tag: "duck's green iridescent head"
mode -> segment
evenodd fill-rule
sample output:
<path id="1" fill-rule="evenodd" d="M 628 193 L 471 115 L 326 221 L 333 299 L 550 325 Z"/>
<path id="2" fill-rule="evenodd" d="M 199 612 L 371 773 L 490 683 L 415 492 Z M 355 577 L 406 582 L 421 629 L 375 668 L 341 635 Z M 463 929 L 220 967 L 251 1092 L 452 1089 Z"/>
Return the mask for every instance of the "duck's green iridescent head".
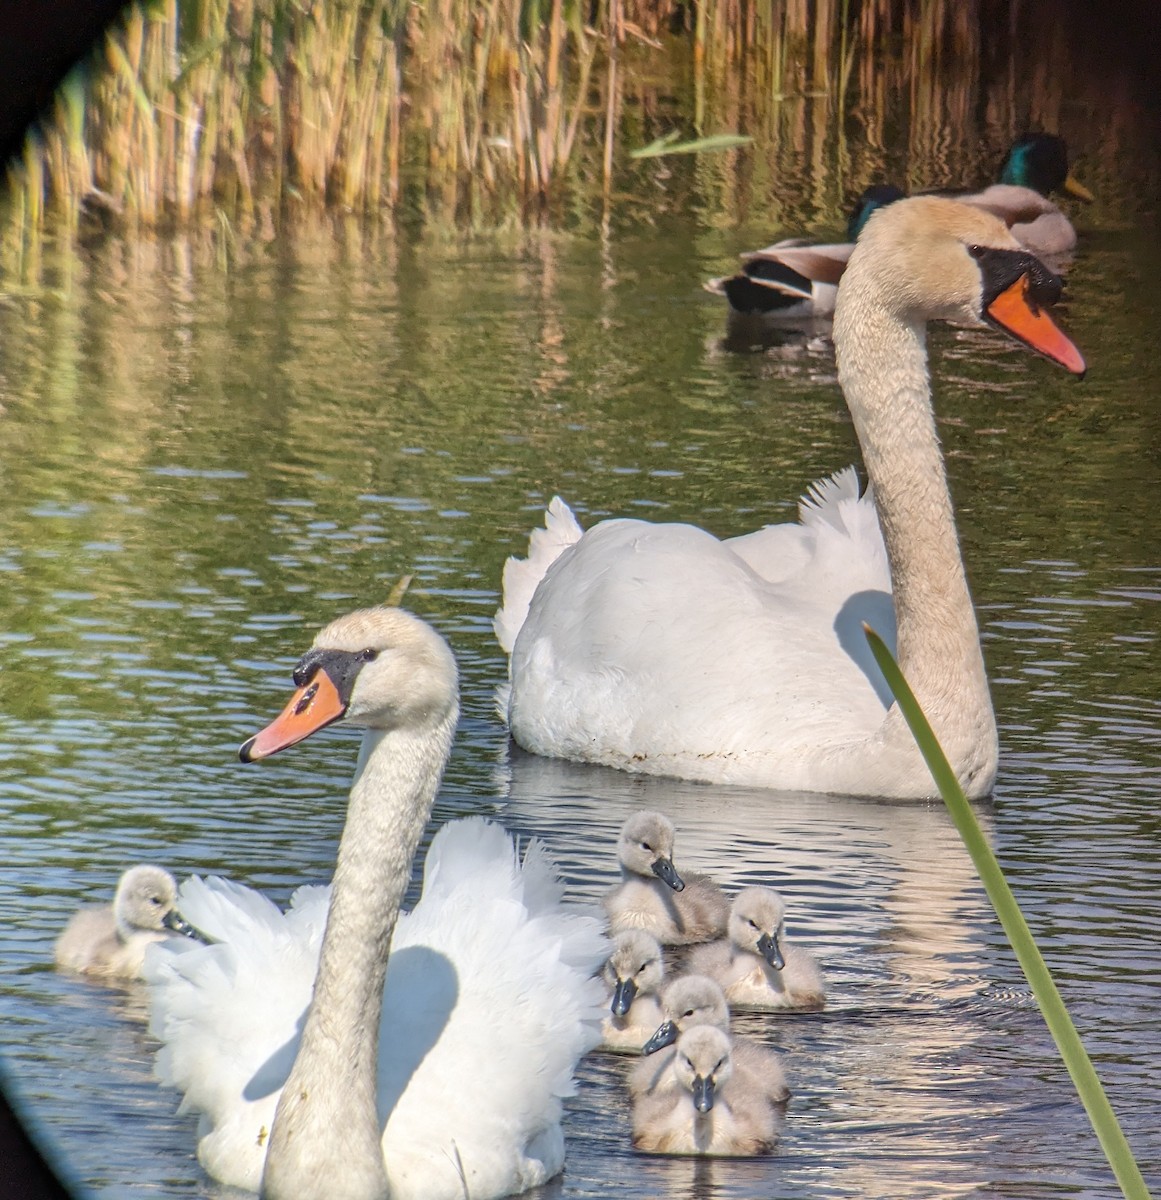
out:
<path id="1" fill-rule="evenodd" d="M 905 197 L 905 193 L 896 186 L 888 185 L 872 185 L 864 190 L 855 203 L 848 220 L 848 241 L 855 242 L 871 214 L 877 210 Z"/>
<path id="2" fill-rule="evenodd" d="M 1028 133 L 1023 135 L 1012 145 L 1000 168 L 999 183 L 1029 188 L 1045 196 L 1054 191 L 1065 191 L 1083 200 L 1092 201 L 1092 194 L 1069 175 L 1067 151 L 1063 137 L 1044 133 Z"/>

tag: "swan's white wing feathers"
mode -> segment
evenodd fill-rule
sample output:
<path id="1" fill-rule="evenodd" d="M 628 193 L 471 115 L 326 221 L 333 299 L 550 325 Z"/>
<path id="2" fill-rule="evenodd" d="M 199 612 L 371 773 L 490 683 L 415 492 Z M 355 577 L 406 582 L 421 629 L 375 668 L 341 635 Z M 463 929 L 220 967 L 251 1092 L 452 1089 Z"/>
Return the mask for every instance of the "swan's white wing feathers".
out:
<path id="1" fill-rule="evenodd" d="M 545 513 L 545 529 L 531 532 L 527 557 L 522 559 L 512 556 L 506 561 L 503 571 L 503 603 L 495 616 L 493 624 L 496 636 L 505 652 L 510 653 L 527 614 L 530 601 L 544 574 L 564 550 L 578 541 L 584 533 L 569 507 L 559 496 L 553 496 Z"/>
<path id="2" fill-rule="evenodd" d="M 223 878 L 194 878 L 183 884 L 178 897 L 182 912 L 202 932 L 217 939 L 214 944 L 162 945 L 148 953 L 146 967 L 151 1003 L 150 1030 L 163 1044 L 157 1055 L 156 1072 L 162 1082 L 183 1092 L 181 1110 L 200 1112 L 198 1157 L 210 1173 L 226 1182 L 256 1190 L 260 1180 L 265 1146 L 278 1096 L 297 1051 L 301 1019 L 311 997 L 325 922 L 325 888 L 299 889 L 303 899 L 311 898 L 312 909 L 296 908 L 285 914 L 259 893 Z M 321 923 L 316 912 L 320 892 L 324 905 Z"/>
<path id="3" fill-rule="evenodd" d="M 889 701 L 867 651 L 860 624 L 864 619 L 893 638 L 888 566 L 873 502 L 860 494 L 853 469 L 818 483 L 802 503 L 802 522 L 774 526 L 726 543 L 693 526 L 625 520 L 601 521 L 554 563 L 534 595 L 512 654 L 510 719 L 522 745 L 536 752 L 726 782 L 760 778 L 775 757 L 786 761 L 790 780 L 801 751 L 832 737 L 835 727 L 871 732 L 879 726 Z M 748 694 L 738 701 L 739 664 L 743 664 Z"/>
<path id="4" fill-rule="evenodd" d="M 464 1196 L 461 1172 L 478 1200 L 533 1186 L 557 1172 L 564 1157 L 558 1117 L 578 1057 L 598 1042 L 604 988 L 592 975 L 609 950 L 596 910 L 562 906 L 554 868 L 537 843 L 529 845 L 522 865 L 505 830 L 481 817 L 445 825 L 431 842 L 420 903 L 397 924 L 388 973 L 380 1047 L 380 1109 L 391 1117 L 383 1139 L 394 1200 Z M 301 1021 L 313 990 L 330 888 L 300 887 L 285 914 L 259 894 L 226 880 L 190 880 L 181 893 L 199 928 L 221 940 L 177 953 L 152 952 L 148 966 L 152 1006 L 151 1029 L 164 1043 L 156 1061 L 159 1078 L 184 1092 L 183 1109 L 200 1112 L 198 1159 L 221 1181 L 257 1190 L 277 1097 L 296 1053 Z"/>
<path id="5" fill-rule="evenodd" d="M 604 988 L 592 976 L 609 949 L 596 912 L 561 907 L 554 873 L 539 847 L 531 846 L 519 866 L 510 839 L 501 828 L 476 817 L 444 827 L 432 842 L 421 901 L 398 925 L 388 974 L 381 1048 L 381 1106 L 391 1110 L 383 1144 L 391 1178 L 400 1195 L 432 1195 L 432 1174 L 444 1173 L 448 1197 L 462 1195 L 461 1169 L 469 1196 L 489 1197 L 511 1190 L 513 1178 L 528 1188 L 552 1176 L 562 1164 L 563 1144 L 557 1129 L 563 1097 L 572 1093 L 572 1071 L 579 1056 L 598 1042 Z"/>

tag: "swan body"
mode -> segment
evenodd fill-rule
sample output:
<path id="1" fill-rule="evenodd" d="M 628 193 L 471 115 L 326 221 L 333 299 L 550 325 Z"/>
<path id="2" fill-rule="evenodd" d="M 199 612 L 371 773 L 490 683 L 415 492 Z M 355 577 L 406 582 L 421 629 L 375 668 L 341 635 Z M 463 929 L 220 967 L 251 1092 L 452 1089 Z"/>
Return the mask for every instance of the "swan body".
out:
<path id="1" fill-rule="evenodd" d="M 707 1025 L 730 1033 L 730 1009 L 724 992 L 715 980 L 706 976 L 691 973 L 675 979 L 663 989 L 660 1006 L 663 1019 L 641 1049 L 646 1059 L 635 1066 L 629 1077 L 630 1094 L 638 1095 L 654 1090 L 670 1065 L 674 1051 L 665 1049 L 672 1046 L 685 1031 L 699 1025 Z M 774 1050 L 750 1039 L 739 1037 L 731 1039 L 735 1075 L 775 1104 L 790 1098 L 781 1056 Z"/>
<path id="2" fill-rule="evenodd" d="M 115 978 L 141 978 L 146 948 L 156 942 L 170 940 L 181 941 L 190 928 L 177 910 L 177 887 L 169 872 L 151 865 L 139 865 L 126 870 L 119 880 L 112 905 L 83 905 L 70 919 L 54 946 L 54 959 L 58 966 L 85 974 Z"/>
<path id="3" fill-rule="evenodd" d="M 688 964 L 690 971 L 710 977 L 720 985 L 731 1006 L 762 1009 L 821 1009 L 825 1004 L 825 988 L 821 972 L 809 952 L 787 941 L 784 928 L 785 906 L 780 894 L 770 888 L 751 886 L 741 890 L 732 903 L 727 938 L 697 948 L 691 953 Z"/>
<path id="4" fill-rule="evenodd" d="M 421 897 L 412 912 L 398 916 L 414 856 L 450 747 L 458 711 L 455 662 L 445 642 L 427 625 L 397 609 L 374 609 L 352 614 L 324 628 L 294 673 L 299 688 L 282 716 L 243 747 L 244 759 L 264 758 L 340 717 L 367 726 L 332 886 L 299 889 L 285 913 L 256 892 L 222 880 L 192 880 L 181 889 L 192 920 L 214 944 L 149 956 L 153 1031 L 161 1040 L 158 1075 L 184 1092 L 183 1108 L 200 1112 L 198 1157 L 211 1175 L 227 1184 L 298 1200 L 500 1197 L 538 1185 L 562 1169 L 561 1099 L 571 1093 L 573 1066 L 598 1041 L 602 985 L 592 976 L 609 949 L 596 917 L 562 904 L 559 884 L 541 848 L 533 843 L 520 861 L 504 830 L 477 817 L 451 823 L 436 834 L 426 860 Z"/>
<path id="5" fill-rule="evenodd" d="M 858 497 L 852 472 L 815 485 L 795 524 L 767 527 L 745 537 L 723 540 L 691 525 L 608 519 L 579 534 L 559 500 L 549 506 L 548 534 L 504 570 L 504 601 L 495 626 L 509 657 L 508 723 L 515 741 L 530 752 L 692 780 L 899 798 L 927 798 L 936 795 L 931 776 L 867 649 L 861 626 L 868 623 L 892 645 L 965 790 L 974 798 L 989 793 L 997 770 L 997 732 L 931 404 L 925 337 L 929 318 L 991 323 L 1080 375 L 1084 360 L 1042 309 L 1060 295 L 1060 281 L 1019 246 L 999 218 L 941 197 L 913 197 L 872 213 L 843 277 L 833 324 L 839 380 L 851 411 L 873 495 Z"/>
<path id="6" fill-rule="evenodd" d="M 730 306 L 731 317 L 758 318 L 764 321 L 792 321 L 815 317 L 829 317 L 833 314 L 839 282 L 858 236 L 872 212 L 903 197 L 904 192 L 890 185 L 874 185 L 864 191 L 857 201 L 848 223 L 848 243 L 813 244 L 801 239 L 788 239 L 742 255 L 742 270 L 736 275 L 709 280 L 704 286 L 711 293 L 725 296 Z"/>
<path id="7" fill-rule="evenodd" d="M 667 817 L 653 810 L 633 814 L 623 825 L 618 838 L 618 854 L 623 880 L 606 894 L 604 902 L 612 934 L 631 929 L 645 930 L 664 946 L 686 945 L 709 941 L 724 932 L 729 917 L 729 902 L 716 883 L 703 875 L 678 875 L 673 865 L 674 827 Z"/>
<path id="8" fill-rule="evenodd" d="M 602 977 L 609 990 L 609 1007 L 602 1021 L 602 1049 L 621 1052 L 638 1052 L 653 1033 L 663 1017 L 657 996 L 664 974 L 663 951 L 656 939 L 641 929 L 629 929 L 618 933 L 614 939 L 613 950 L 602 970 Z"/>
<path id="9" fill-rule="evenodd" d="M 650 1153 L 728 1156 L 750 1156 L 770 1152 L 777 1138 L 779 1112 L 768 1096 L 734 1071 L 730 1037 L 718 1028 L 703 1025 L 692 1028 L 679 1037 L 671 1060 L 655 1088 L 636 1097 L 633 1112 L 633 1148 Z"/>

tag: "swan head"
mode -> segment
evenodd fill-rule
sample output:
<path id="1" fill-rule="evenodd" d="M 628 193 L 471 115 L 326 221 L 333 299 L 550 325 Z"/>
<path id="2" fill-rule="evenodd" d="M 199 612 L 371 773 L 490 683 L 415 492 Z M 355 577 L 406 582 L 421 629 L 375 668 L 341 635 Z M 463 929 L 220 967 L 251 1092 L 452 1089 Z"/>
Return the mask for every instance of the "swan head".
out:
<path id="1" fill-rule="evenodd" d="M 711 978 L 701 975 L 686 975 L 675 980 L 662 992 L 661 1003 L 664 1020 L 643 1048 L 643 1054 L 651 1054 L 676 1041 L 687 1030 L 703 1024 L 728 1031 L 730 1016 L 728 1003 L 721 987 Z"/>
<path id="2" fill-rule="evenodd" d="M 283 712 L 267 727 L 244 744 L 239 753 L 243 761 L 259 760 L 294 744 L 336 721 L 382 730 L 408 729 L 418 731 L 454 724 L 458 710 L 458 675 L 454 657 L 446 641 L 427 623 L 401 609 L 382 607 L 359 610 L 334 620 L 318 633 L 310 650 L 300 660 L 292 675 L 297 688 Z"/>
<path id="3" fill-rule="evenodd" d="M 781 970 L 785 964 L 782 948 L 784 932 L 785 905 L 780 895 L 771 888 L 752 886 L 741 889 L 731 907 L 727 931 L 732 942 L 741 949 L 754 953 L 765 959 L 775 970 Z"/>
<path id="4" fill-rule="evenodd" d="M 638 996 L 656 993 L 661 985 L 664 972 L 662 948 L 654 937 L 642 930 L 630 929 L 616 934 L 613 951 L 603 967 L 602 976 L 612 992 L 611 1011 L 614 1016 L 625 1016 Z"/>
<path id="5" fill-rule="evenodd" d="M 872 306 L 907 325 L 919 325 L 936 318 L 971 324 L 988 323 L 1079 376 L 1085 372 L 1084 359 L 1044 310 L 1060 298 L 1064 282 L 1018 243 L 1002 220 L 990 213 L 940 196 L 920 196 L 897 201 L 872 213 L 851 256 L 839 287 L 835 313 L 835 348 L 855 339 L 854 329 Z"/>
<path id="6" fill-rule="evenodd" d="M 177 889 L 173 877 L 164 869 L 150 865 L 138 865 L 124 872 L 118 884 L 113 903 L 114 918 L 120 935 L 125 938 L 139 931 L 171 931 L 188 934 L 192 929 L 177 912 Z"/>
<path id="7" fill-rule="evenodd" d="M 731 1042 L 727 1033 L 715 1027 L 702 1025 L 687 1030 L 677 1041 L 673 1070 L 675 1078 L 681 1087 L 692 1095 L 697 1112 L 706 1113 L 712 1109 L 716 1090 L 732 1076 Z"/>
<path id="8" fill-rule="evenodd" d="M 675 832 L 673 824 L 661 812 L 644 811 L 633 814 L 623 825 L 618 840 L 618 857 L 623 868 L 630 873 L 646 877 L 654 876 L 660 879 L 675 891 L 682 891 L 685 885 L 675 870 L 672 860 Z"/>

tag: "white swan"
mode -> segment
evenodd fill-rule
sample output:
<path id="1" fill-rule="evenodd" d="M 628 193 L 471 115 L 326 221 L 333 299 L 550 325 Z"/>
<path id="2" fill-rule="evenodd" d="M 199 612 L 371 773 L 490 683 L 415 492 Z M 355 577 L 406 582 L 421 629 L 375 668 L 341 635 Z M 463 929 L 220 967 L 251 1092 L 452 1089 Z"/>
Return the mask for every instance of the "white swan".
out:
<path id="1" fill-rule="evenodd" d="M 642 930 L 630 928 L 615 935 L 613 950 L 602 969 L 602 977 L 609 990 L 609 1006 L 602 1023 L 602 1048 L 614 1051 L 639 1051 L 655 1031 L 663 1016 L 657 997 L 664 975 L 663 949 L 654 937 Z"/>
<path id="2" fill-rule="evenodd" d="M 678 1039 L 672 1059 L 654 1089 L 635 1097 L 633 1115 L 633 1147 L 651 1153 L 750 1156 L 770 1152 L 777 1138 L 780 1113 L 766 1093 L 752 1081 L 742 1078 L 734 1069 L 730 1035 L 711 1025 L 693 1026 Z"/>
<path id="3" fill-rule="evenodd" d="M 609 890 L 603 900 L 613 934 L 627 929 L 643 929 L 665 946 L 686 945 L 709 941 L 725 933 L 731 904 L 716 883 L 704 875 L 678 875 L 673 863 L 674 826 L 664 814 L 650 810 L 632 814 L 621 827 L 617 848 L 623 881 Z"/>
<path id="4" fill-rule="evenodd" d="M 428 856 L 421 900 L 395 924 L 415 853 L 452 743 L 458 709 L 456 668 L 450 649 L 428 625 L 398 609 L 370 609 L 341 618 L 323 629 L 294 672 L 298 689 L 282 715 L 241 749 L 244 760 L 264 758 L 339 718 L 366 727 L 331 889 L 300 889 L 286 915 L 250 890 L 220 881 L 187 885 L 181 894 L 194 924 L 220 943 L 174 955 L 150 955 L 154 1030 L 164 1043 L 157 1065 L 162 1079 L 184 1090 L 184 1106 L 201 1112 L 198 1154 L 207 1171 L 223 1182 L 294 1200 L 463 1200 L 505 1196 L 541 1183 L 562 1169 L 561 1099 L 570 1093 L 576 1060 L 598 1041 L 603 988 L 593 975 L 609 949 L 598 917 L 564 907 L 550 867 L 534 845 L 519 864 L 507 834 L 480 819 L 455 822 L 438 832 Z"/>
<path id="5" fill-rule="evenodd" d="M 730 1029 L 730 1011 L 725 994 L 716 981 L 704 975 L 688 974 L 679 977 L 666 986 L 661 995 L 662 1020 L 641 1050 L 646 1059 L 634 1066 L 628 1081 L 630 1093 L 635 1096 L 654 1090 L 671 1065 L 674 1052 L 658 1053 L 673 1045 L 684 1032 L 696 1026 L 709 1025 L 728 1033 Z M 733 1038 L 733 1055 L 735 1073 L 772 1102 L 784 1102 L 792 1095 L 786 1081 L 781 1055 L 776 1051 L 750 1038 Z"/>
<path id="6" fill-rule="evenodd" d="M 926 359 L 925 323 L 934 318 L 993 323 L 1079 375 L 1082 357 L 1040 308 L 1059 296 L 1060 283 L 991 215 L 939 197 L 915 197 L 873 213 L 843 275 L 833 325 L 839 376 L 875 496 L 856 499 L 853 472 L 816 486 L 799 511 L 802 521 L 723 541 L 691 525 L 605 520 L 583 533 L 559 499 L 549 506 L 546 531 L 532 537 L 528 560 L 508 560 L 495 632 L 510 656 L 507 715 L 514 740 L 531 752 L 704 781 L 903 798 L 933 797 L 933 781 L 866 648 L 863 621 L 897 643 L 899 660 L 969 795 L 987 795 L 995 777 L 998 748 L 995 722 L 932 411 Z"/>
<path id="7" fill-rule="evenodd" d="M 181 940 L 191 929 L 176 909 L 177 893 L 175 881 L 169 872 L 153 865 L 138 865 L 125 871 L 119 880 L 112 905 L 84 905 L 72 916 L 54 946 L 54 960 L 58 966 L 82 973 L 113 978 L 141 978 L 146 948 L 156 942 L 171 939 Z"/>
<path id="8" fill-rule="evenodd" d="M 821 1009 L 825 1004 L 825 987 L 820 969 L 808 951 L 788 941 L 785 935 L 785 904 L 778 892 L 768 887 L 750 886 L 741 890 L 732 903 L 727 938 L 694 949 L 688 960 L 689 971 L 711 977 L 721 986 L 729 1003 L 735 1007 L 766 1009 Z"/>

